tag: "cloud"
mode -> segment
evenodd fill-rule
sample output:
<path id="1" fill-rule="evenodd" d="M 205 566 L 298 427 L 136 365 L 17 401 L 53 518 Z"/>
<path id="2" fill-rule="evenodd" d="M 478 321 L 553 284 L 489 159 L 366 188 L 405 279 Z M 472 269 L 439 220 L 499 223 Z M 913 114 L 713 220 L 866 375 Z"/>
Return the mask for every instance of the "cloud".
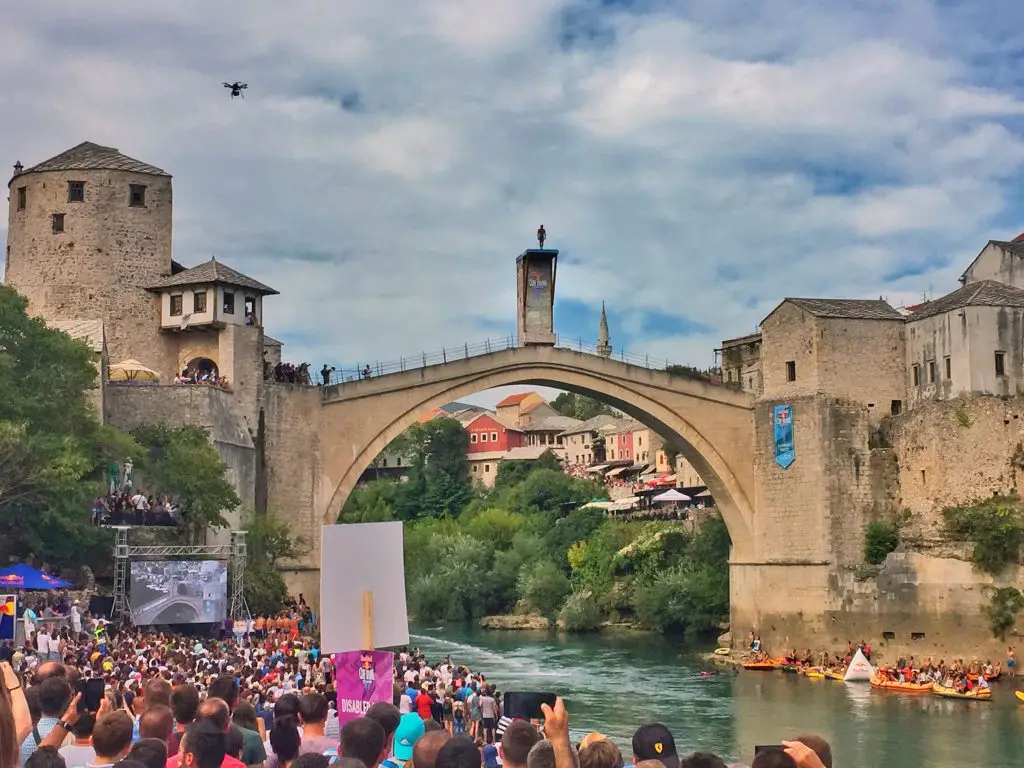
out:
<path id="1" fill-rule="evenodd" d="M 212 255 L 282 291 L 267 301 L 268 333 L 286 342 L 288 358 L 349 366 L 507 336 L 515 331 L 515 260 L 542 221 L 560 254 L 558 335 L 595 343 L 601 300 L 607 302 L 613 344 L 637 354 L 705 367 L 720 339 L 746 334 L 785 295 L 908 298 L 953 290 L 958 274 L 988 239 L 1013 236 L 1024 226 L 1017 179 L 1024 163 L 1021 33 L 1024 12 L 993 0 L 848 3 L 783 0 L 740 5 L 702 0 L 523 0 L 511 4 L 464 0 L 382 0 L 360 3 L 181 0 L 161 6 L 55 0 L 11 7 L 0 30 L 0 66 L 6 77 L 0 110 L 9 162 L 36 163 L 86 139 L 113 146 L 175 174 L 175 259 L 193 265 Z M 222 80 L 249 82 L 245 100 L 228 98 Z"/>

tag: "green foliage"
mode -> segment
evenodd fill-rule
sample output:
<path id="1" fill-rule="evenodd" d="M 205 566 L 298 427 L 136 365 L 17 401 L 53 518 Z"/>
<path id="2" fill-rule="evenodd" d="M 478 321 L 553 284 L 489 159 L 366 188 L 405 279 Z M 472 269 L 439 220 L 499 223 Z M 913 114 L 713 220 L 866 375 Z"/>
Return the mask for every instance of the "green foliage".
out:
<path id="1" fill-rule="evenodd" d="M 152 488 L 173 498 L 180 506 L 182 519 L 192 540 L 197 540 L 199 532 L 207 528 L 222 528 L 228 525 L 223 513 L 235 510 L 241 502 L 227 474 L 227 467 L 210 441 L 206 429 L 194 426 L 172 427 L 162 424 L 140 426 L 132 434 L 147 451 L 142 462 L 141 468 Z"/>
<path id="2" fill-rule="evenodd" d="M 520 576 L 519 591 L 524 603 L 544 616 L 552 619 L 556 617 L 571 591 L 571 585 L 563 570 L 551 562 L 542 561 L 523 571 Z"/>
<path id="3" fill-rule="evenodd" d="M 507 549 L 512 543 L 516 535 L 524 525 L 524 519 L 519 515 L 500 508 L 488 508 L 478 513 L 468 520 L 466 527 L 469 534 L 479 540 L 487 542 L 496 549 Z"/>
<path id="4" fill-rule="evenodd" d="M 973 543 L 972 560 L 981 570 L 994 575 L 999 574 L 1008 565 L 1019 563 L 1024 542 L 1024 512 L 1020 499 L 1016 494 L 1008 495 L 997 495 L 969 506 L 945 508 L 942 512 L 947 530 L 953 537 Z"/>
<path id="5" fill-rule="evenodd" d="M 569 571 L 570 565 L 567 554 L 571 547 L 577 543 L 586 541 L 607 521 L 607 515 L 604 510 L 594 507 L 584 507 L 573 510 L 566 517 L 557 519 L 545 535 L 543 541 L 548 561 L 555 564 L 565 572 Z"/>
<path id="6" fill-rule="evenodd" d="M 552 450 L 546 450 L 538 459 L 529 461 L 501 461 L 498 465 L 493 490 L 499 492 L 515 485 L 523 480 L 536 469 L 546 469 L 561 472 L 561 462 Z"/>
<path id="7" fill-rule="evenodd" d="M 864 555 L 866 562 L 877 565 L 883 563 L 887 555 L 895 550 L 899 543 L 899 530 L 895 524 L 883 521 L 871 521 L 865 529 L 864 550 Z"/>
<path id="8" fill-rule="evenodd" d="M 0 285 L 0 545 L 1 555 L 22 558 L 31 552 L 40 560 L 72 566 L 105 560 L 109 552 L 109 532 L 97 530 L 90 525 L 89 500 L 101 492 L 104 465 L 111 458 L 138 458 L 142 451 L 134 441 L 110 427 L 100 426 L 90 400 L 97 376 L 93 353 L 87 346 L 27 315 L 25 299 L 9 288 Z"/>
<path id="9" fill-rule="evenodd" d="M 968 428 L 972 425 L 972 421 L 965 402 L 966 401 L 960 400 L 955 408 L 954 413 L 956 419 L 959 425 L 964 428 Z"/>
<path id="10" fill-rule="evenodd" d="M 599 629 L 604 619 L 601 610 L 593 596 L 589 593 L 576 593 L 569 596 L 561 610 L 558 619 L 563 629 L 570 632 L 592 632 Z"/>
<path id="11" fill-rule="evenodd" d="M 665 367 L 665 372 L 673 376 L 677 376 L 694 380 L 710 381 L 710 376 L 708 372 L 699 369 L 693 366 L 674 364 L 670 364 Z"/>
<path id="12" fill-rule="evenodd" d="M 591 397 L 568 392 L 562 392 L 549 404 L 561 415 L 585 421 L 599 415 L 619 416 L 619 412 L 607 405 Z"/>
<path id="13" fill-rule="evenodd" d="M 510 509 L 525 514 L 544 514 L 558 517 L 566 515 L 571 510 L 593 499 L 602 489 L 592 481 L 572 478 L 559 471 L 548 469 L 540 469 L 531 473 L 521 482 L 502 495 L 501 499 Z"/>
<path id="14" fill-rule="evenodd" d="M 1024 593 L 1013 587 L 1004 587 L 994 590 L 989 603 L 984 609 L 990 621 L 990 627 L 994 637 L 1001 640 L 1005 640 L 1006 635 L 1013 627 L 1019 614 L 1024 608 Z"/>
<path id="15" fill-rule="evenodd" d="M 286 586 L 278 565 L 281 561 L 298 560 L 310 551 L 310 542 L 302 536 L 291 536 L 291 526 L 285 521 L 271 514 L 248 514 L 244 521 L 248 556 L 246 565 L 245 592 L 246 603 L 253 615 L 276 613 L 288 595 Z"/>
<path id="16" fill-rule="evenodd" d="M 401 498 L 404 488 L 404 484 L 381 478 L 359 486 L 352 491 L 338 519 L 338 523 L 386 522 L 395 519 L 397 510 L 402 506 Z"/>

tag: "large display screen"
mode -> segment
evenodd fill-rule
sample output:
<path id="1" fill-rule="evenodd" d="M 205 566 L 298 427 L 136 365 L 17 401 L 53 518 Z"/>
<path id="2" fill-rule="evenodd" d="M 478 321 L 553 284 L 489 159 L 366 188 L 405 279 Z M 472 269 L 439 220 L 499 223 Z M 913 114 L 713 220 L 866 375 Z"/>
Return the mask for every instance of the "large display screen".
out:
<path id="1" fill-rule="evenodd" d="M 129 600 L 135 625 L 204 623 L 221 622 L 227 617 L 227 564 L 220 561 L 205 560 L 201 561 L 135 561 L 131 563 L 131 582 Z"/>

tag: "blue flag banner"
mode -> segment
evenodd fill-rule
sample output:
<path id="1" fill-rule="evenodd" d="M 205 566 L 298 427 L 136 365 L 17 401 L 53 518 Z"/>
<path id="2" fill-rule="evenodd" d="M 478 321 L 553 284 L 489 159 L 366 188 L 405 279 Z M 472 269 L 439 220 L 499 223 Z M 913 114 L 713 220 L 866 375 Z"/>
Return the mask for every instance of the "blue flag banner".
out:
<path id="1" fill-rule="evenodd" d="M 793 419 L 793 408 L 789 405 L 775 405 L 773 416 L 774 438 L 774 454 L 775 460 L 781 467 L 785 469 L 791 466 L 795 459 Z"/>
<path id="2" fill-rule="evenodd" d="M 17 605 L 16 596 L 8 594 L 6 595 L 0 595 L 0 640 L 15 640 L 17 610 Z"/>

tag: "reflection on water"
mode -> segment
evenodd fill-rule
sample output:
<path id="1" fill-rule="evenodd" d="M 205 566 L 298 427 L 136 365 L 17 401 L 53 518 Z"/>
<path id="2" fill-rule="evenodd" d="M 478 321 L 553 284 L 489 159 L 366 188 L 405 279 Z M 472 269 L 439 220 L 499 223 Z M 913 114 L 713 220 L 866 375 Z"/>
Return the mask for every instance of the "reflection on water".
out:
<path id="1" fill-rule="evenodd" d="M 454 661 L 482 671 L 503 690 L 553 691 L 566 697 L 575 737 L 596 729 L 613 737 L 628 758 L 632 733 L 640 723 L 662 721 L 674 734 L 680 755 L 700 748 L 750 762 L 754 744 L 771 744 L 804 731 L 822 734 L 832 743 L 838 768 L 958 768 L 969 765 L 1004 768 L 1024 766 L 1024 709 L 1013 696 L 1011 682 L 996 684 L 992 702 L 960 702 L 927 695 L 910 696 L 872 691 L 868 685 L 848 685 L 830 680 L 813 681 L 794 675 L 727 671 L 706 679 L 698 674 L 709 666 L 677 645 L 658 637 L 556 637 L 541 633 L 490 633 L 471 627 L 432 627 L 415 631 L 412 640 L 433 660 L 450 653 Z"/>

